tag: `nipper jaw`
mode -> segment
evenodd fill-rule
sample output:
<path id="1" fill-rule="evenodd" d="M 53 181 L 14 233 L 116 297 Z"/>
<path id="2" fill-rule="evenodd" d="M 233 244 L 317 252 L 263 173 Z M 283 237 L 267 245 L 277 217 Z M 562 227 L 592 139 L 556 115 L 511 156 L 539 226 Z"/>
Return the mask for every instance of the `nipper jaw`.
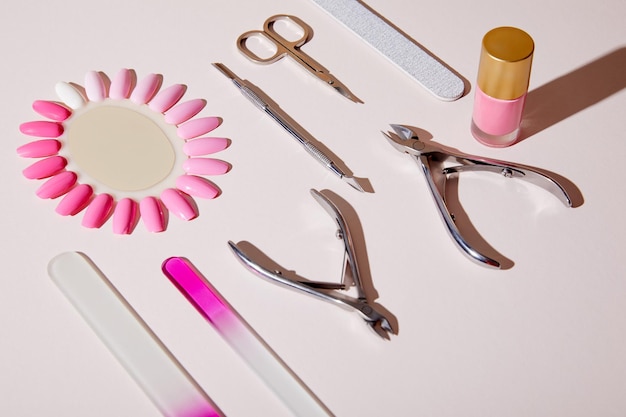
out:
<path id="1" fill-rule="evenodd" d="M 445 149 L 441 146 L 431 142 L 422 141 L 412 129 L 402 125 L 392 124 L 393 132 L 382 132 L 393 147 L 400 152 L 407 153 L 414 157 L 423 173 L 441 217 L 450 235 L 465 255 L 481 265 L 494 268 L 501 268 L 500 263 L 474 248 L 461 233 L 456 224 L 454 215 L 446 203 L 446 183 L 449 177 L 463 172 L 482 171 L 497 173 L 509 178 L 517 178 L 531 183 L 547 190 L 557 198 L 566 206 L 572 207 L 572 199 L 566 190 L 555 178 L 535 168 L 504 161 L 465 154 Z"/>
<path id="2" fill-rule="evenodd" d="M 337 228 L 336 237 L 342 240 L 344 247 L 344 260 L 341 283 L 334 282 L 312 281 L 296 276 L 292 272 L 283 271 L 275 267 L 264 266 L 264 260 L 252 251 L 246 252 L 241 244 L 236 244 L 231 241 L 228 242 L 229 247 L 242 264 L 255 274 L 273 283 L 283 285 L 293 289 L 298 290 L 343 308 L 357 312 L 374 332 L 383 338 L 389 340 L 391 334 L 397 333 L 381 308 L 368 300 L 364 288 L 356 256 L 352 235 L 345 218 L 337 206 L 329 199 L 321 193 L 315 190 L 310 191 L 315 200 L 334 218 Z M 346 291 L 350 289 L 352 283 L 356 293 L 355 297 L 348 296 Z"/>

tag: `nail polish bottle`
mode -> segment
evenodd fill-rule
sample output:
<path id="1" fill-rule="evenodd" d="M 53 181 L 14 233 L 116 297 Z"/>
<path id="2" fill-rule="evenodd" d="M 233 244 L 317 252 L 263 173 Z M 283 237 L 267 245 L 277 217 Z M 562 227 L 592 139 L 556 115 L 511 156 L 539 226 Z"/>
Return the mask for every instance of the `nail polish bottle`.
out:
<path id="1" fill-rule="evenodd" d="M 488 146 L 497 147 L 505 147 L 514 143 L 519 138 L 523 110 L 529 84 L 534 46 L 533 39 L 525 32 L 515 27 L 499 27 L 487 32 L 483 38 L 478 73 L 471 128 L 472 135 L 480 142 Z"/>

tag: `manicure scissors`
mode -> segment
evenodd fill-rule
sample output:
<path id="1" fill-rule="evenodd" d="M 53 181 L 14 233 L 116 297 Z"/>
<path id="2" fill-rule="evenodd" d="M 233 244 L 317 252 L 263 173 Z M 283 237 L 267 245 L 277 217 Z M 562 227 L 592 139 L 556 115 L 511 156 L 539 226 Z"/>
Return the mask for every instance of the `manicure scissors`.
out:
<path id="1" fill-rule="evenodd" d="M 449 233 L 461 250 L 472 260 L 484 266 L 496 268 L 502 267 L 499 262 L 483 254 L 468 242 L 457 227 L 454 216 L 446 202 L 445 189 L 449 176 L 457 175 L 463 172 L 482 171 L 498 173 L 508 178 L 515 178 L 527 181 L 548 191 L 558 199 L 567 207 L 573 207 L 572 199 L 566 190 L 555 178 L 534 168 L 499 160 L 465 154 L 448 150 L 442 146 L 430 141 L 422 141 L 412 129 L 402 125 L 392 124 L 393 132 L 383 133 L 393 147 L 400 152 L 409 154 L 416 160 L 424 175 L 432 196 Z"/>
<path id="2" fill-rule="evenodd" d="M 361 103 L 359 99 L 350 92 L 348 88 L 344 85 L 319 63 L 305 53 L 301 51 L 300 47 L 306 43 L 312 38 L 313 32 L 312 28 L 299 18 L 291 15 L 280 14 L 272 16 L 265 21 L 263 30 L 254 30 L 243 33 L 237 40 L 238 49 L 248 58 L 254 62 L 261 64 L 270 64 L 279 60 L 285 56 L 289 56 L 306 69 L 313 75 L 347 98 L 354 102 Z M 248 39 L 255 37 L 259 37 L 264 39 L 274 46 L 275 51 L 270 57 L 261 57 L 250 49 L 247 44 Z M 275 24 L 281 21 L 287 21 L 297 26 L 302 34 L 299 38 L 293 41 L 287 39 L 276 31 Z"/>

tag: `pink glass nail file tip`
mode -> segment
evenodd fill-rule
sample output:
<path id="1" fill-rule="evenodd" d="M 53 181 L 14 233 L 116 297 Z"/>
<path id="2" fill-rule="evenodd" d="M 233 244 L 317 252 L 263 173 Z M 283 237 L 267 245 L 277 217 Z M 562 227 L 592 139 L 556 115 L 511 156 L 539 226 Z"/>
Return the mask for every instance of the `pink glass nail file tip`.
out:
<path id="1" fill-rule="evenodd" d="M 205 393 L 148 327 L 99 269 L 85 256 L 76 252 L 65 252 L 50 260 L 48 272 L 52 280 L 122 365 L 148 396 L 165 417 L 217 417 L 223 415 Z"/>
<path id="2" fill-rule="evenodd" d="M 163 264 L 162 269 L 164 273 L 198 311 L 218 332 L 227 342 L 265 382 L 290 409 L 296 416 L 327 416 L 331 414 L 321 403 L 273 352 L 267 346 L 260 338 L 197 271 L 185 258 L 173 257 L 166 260 Z"/>

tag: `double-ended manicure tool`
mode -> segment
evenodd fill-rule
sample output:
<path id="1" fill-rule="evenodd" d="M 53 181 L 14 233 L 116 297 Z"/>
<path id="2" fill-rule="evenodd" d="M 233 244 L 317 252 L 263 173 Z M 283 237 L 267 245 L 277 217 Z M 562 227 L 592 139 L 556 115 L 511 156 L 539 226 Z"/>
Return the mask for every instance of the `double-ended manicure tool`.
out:
<path id="1" fill-rule="evenodd" d="M 269 98 L 261 91 L 258 88 L 254 91 L 251 84 L 245 80 L 241 79 L 237 76 L 224 65 L 220 63 L 213 63 L 213 66 L 232 81 L 232 82 L 249 101 L 275 121 L 295 139 L 300 143 L 309 154 L 335 175 L 344 181 L 353 188 L 364 193 L 364 190 L 355 178 L 342 170 L 335 162 L 313 143 L 307 139 L 305 133 L 296 124 L 289 121 L 290 118 L 277 106 L 272 105 Z"/>
<path id="2" fill-rule="evenodd" d="M 303 292 L 347 309 L 356 311 L 375 332 L 384 339 L 390 339 L 390 334 L 397 333 L 389 319 L 379 306 L 368 301 L 361 277 L 352 236 L 344 216 L 333 202 L 321 193 L 312 189 L 311 193 L 314 198 L 334 219 L 338 227 L 337 237 L 342 240 L 344 247 L 344 263 L 341 283 L 313 281 L 304 279 L 287 277 L 288 273 L 269 266 L 263 266 L 264 260 L 259 256 L 250 252 L 246 253 L 241 244 L 236 244 L 230 241 L 228 243 L 232 251 L 243 264 L 252 272 L 273 283 L 283 285 Z M 348 290 L 350 280 L 356 290 L 356 297 L 351 297 L 341 292 Z"/>
<path id="3" fill-rule="evenodd" d="M 472 247 L 456 226 L 454 215 L 447 205 L 445 196 L 446 182 L 450 176 L 459 174 L 463 172 L 484 171 L 498 173 L 508 178 L 516 178 L 527 181 L 548 191 L 558 198 L 565 206 L 572 207 L 572 199 L 563 186 L 555 179 L 533 168 L 503 161 L 465 154 L 458 152 L 452 152 L 430 141 L 426 142 L 421 140 L 413 130 L 402 125 L 392 124 L 393 132 L 382 132 L 396 150 L 412 155 L 423 172 L 432 196 L 449 233 L 462 251 L 472 260 L 484 266 L 496 268 L 500 268 L 501 264 Z M 450 162 L 458 165 L 443 165 Z"/>

